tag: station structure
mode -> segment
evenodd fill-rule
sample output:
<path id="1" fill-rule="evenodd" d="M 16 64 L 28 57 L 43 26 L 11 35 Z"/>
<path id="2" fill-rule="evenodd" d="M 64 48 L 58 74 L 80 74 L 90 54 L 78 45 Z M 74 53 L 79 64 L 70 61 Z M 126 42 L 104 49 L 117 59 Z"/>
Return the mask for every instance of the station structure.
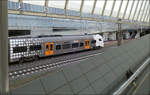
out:
<path id="1" fill-rule="evenodd" d="M 75 94 L 80 95 L 87 94 L 92 95 L 97 94 L 110 95 L 108 94 L 118 95 L 122 95 L 127 94 L 136 95 L 141 94 L 146 95 L 150 94 L 150 79 L 150 18 L 150 0 L 1 0 L 0 3 L 0 49 L 0 94 L 21 95 L 25 94 L 30 95 L 36 94 L 47 95 L 61 94 L 68 95 L 73 95 Z M 78 54 L 65 55 L 52 58 L 44 59 L 39 60 L 35 62 L 29 62 L 29 65 L 18 64 L 13 66 L 8 64 L 8 48 L 9 44 L 8 41 L 8 37 L 22 36 L 27 35 L 25 36 L 50 35 L 87 35 L 89 34 L 99 34 L 103 36 L 106 46 L 108 42 L 110 44 L 115 43 L 115 45 L 109 46 L 109 45 L 96 52 L 92 51 L 82 52 Z M 126 78 L 128 71 L 132 71 L 132 75 L 128 78 Z M 18 78 L 10 77 L 12 71 L 16 76 Z M 54 62 L 59 59 L 61 62 Z M 51 61 L 51 64 L 45 64 Z M 21 73 L 26 71 L 28 71 L 28 73 Z M 27 70 L 24 66 L 28 66 Z M 14 71 L 14 68 L 19 70 Z M 83 54 L 85 56 L 80 56 Z M 20 72 L 22 75 L 19 75 Z M 18 69 L 19 67 L 22 69 Z"/>

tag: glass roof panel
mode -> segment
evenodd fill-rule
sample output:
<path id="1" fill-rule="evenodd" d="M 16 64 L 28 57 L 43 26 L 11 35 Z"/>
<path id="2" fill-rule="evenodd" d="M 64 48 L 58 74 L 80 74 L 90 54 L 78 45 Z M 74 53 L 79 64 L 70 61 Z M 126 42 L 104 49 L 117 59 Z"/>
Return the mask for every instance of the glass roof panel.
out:
<path id="1" fill-rule="evenodd" d="M 143 1 L 144 0 L 140 0 L 138 6 L 136 10 L 135 17 L 134 16 L 133 20 L 136 20 L 140 9 L 141 5 Z"/>
<path id="2" fill-rule="evenodd" d="M 144 11 L 144 7 L 146 3 L 146 0 L 142 0 L 144 1 L 139 15 L 138 21 L 139 21 Z"/>
<path id="3" fill-rule="evenodd" d="M 18 2 L 20 0 L 7 0 L 13 2 Z"/>
<path id="4" fill-rule="evenodd" d="M 66 0 L 49 0 L 48 5 L 50 7 L 52 7 L 64 9 L 65 3 Z"/>
<path id="5" fill-rule="evenodd" d="M 122 6 L 120 12 L 119 17 L 122 18 L 127 4 L 127 0 L 123 0 Z"/>
<path id="6" fill-rule="evenodd" d="M 23 0 L 23 3 L 27 3 L 35 5 L 44 5 L 45 4 L 45 0 Z"/>
<path id="7" fill-rule="evenodd" d="M 110 15 L 113 4 L 114 0 L 108 0 L 106 4 L 106 6 L 105 10 L 104 15 L 109 16 Z"/>
<path id="8" fill-rule="evenodd" d="M 81 0 L 69 0 L 67 9 L 72 10 L 80 11 L 78 10 L 80 10 Z"/>
<path id="9" fill-rule="evenodd" d="M 149 4 L 147 0 L 146 2 L 146 6 L 142 16 L 141 21 L 143 21 L 147 12 L 146 11 L 148 7 Z"/>
<path id="10" fill-rule="evenodd" d="M 95 0 L 84 0 L 84 3 L 82 12 L 91 13 L 93 7 L 94 1 Z"/>
<path id="11" fill-rule="evenodd" d="M 133 1 L 131 0 L 129 0 L 129 2 L 125 16 L 125 19 L 128 19 L 132 5 Z"/>
<path id="12" fill-rule="evenodd" d="M 115 6 L 114 9 L 112 16 L 115 17 L 116 17 L 121 3 L 121 0 L 116 0 Z"/>
<path id="13" fill-rule="evenodd" d="M 148 20 L 150 16 L 149 17 L 150 13 L 149 15 L 150 11 L 149 8 L 150 8 L 149 6 L 147 13 L 145 20 L 145 22 L 148 22 Z"/>
<path id="14" fill-rule="evenodd" d="M 137 7 L 138 0 L 135 0 L 134 3 L 134 4 L 131 15 L 129 19 L 132 20 L 133 17 L 136 10 L 136 5 Z"/>
<path id="15" fill-rule="evenodd" d="M 97 0 L 97 1 L 94 13 L 95 14 L 101 15 L 104 4 L 105 0 Z"/>

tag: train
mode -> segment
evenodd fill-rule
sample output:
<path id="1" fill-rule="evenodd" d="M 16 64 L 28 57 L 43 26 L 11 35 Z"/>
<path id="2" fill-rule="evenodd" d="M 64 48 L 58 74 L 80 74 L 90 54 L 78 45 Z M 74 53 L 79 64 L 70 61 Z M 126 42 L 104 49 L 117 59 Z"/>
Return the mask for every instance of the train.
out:
<path id="1" fill-rule="evenodd" d="M 23 37 L 10 37 L 8 38 L 9 44 L 9 62 L 10 64 L 15 62 L 22 63 L 27 60 L 33 59 L 36 60 L 39 58 L 43 57 L 52 56 L 68 53 L 80 51 L 86 50 L 99 48 L 104 47 L 104 43 L 103 38 L 101 35 L 97 34 L 93 35 L 76 35 L 68 36 L 54 35 L 48 36 L 48 35 L 32 37 L 31 36 Z"/>

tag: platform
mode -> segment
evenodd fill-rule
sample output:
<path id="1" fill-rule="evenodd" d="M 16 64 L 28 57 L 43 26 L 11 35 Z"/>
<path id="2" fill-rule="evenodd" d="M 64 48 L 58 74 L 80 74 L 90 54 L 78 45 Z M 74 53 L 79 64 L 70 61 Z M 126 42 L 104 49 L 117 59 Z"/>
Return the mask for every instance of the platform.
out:
<path id="1" fill-rule="evenodd" d="M 149 48 L 149 39 L 150 35 L 148 35 L 141 38 L 134 40 L 132 40 L 118 47 L 116 47 L 108 49 L 101 54 L 98 54 L 94 56 L 84 60 L 72 62 L 72 63 L 61 67 L 56 69 L 57 70 L 52 71 L 41 77 L 31 81 L 21 86 L 14 90 L 12 89 L 11 91 L 12 95 L 21 94 L 39 94 L 43 95 L 48 94 L 70 94 L 68 95 L 75 94 L 107 94 L 105 95 L 112 94 L 126 79 L 125 73 L 130 67 L 133 71 L 137 69 L 150 53 Z"/>

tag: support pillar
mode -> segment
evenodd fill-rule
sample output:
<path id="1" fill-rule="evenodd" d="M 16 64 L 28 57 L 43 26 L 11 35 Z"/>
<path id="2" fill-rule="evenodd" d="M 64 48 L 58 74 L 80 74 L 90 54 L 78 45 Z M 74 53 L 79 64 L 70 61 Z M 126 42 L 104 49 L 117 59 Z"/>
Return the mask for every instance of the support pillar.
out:
<path id="1" fill-rule="evenodd" d="M 1 0 L 0 3 L 0 95 L 4 95 L 8 93 L 9 91 L 9 86 L 8 71 L 8 5 L 7 7 L 8 3 L 7 0 Z"/>
<path id="2" fill-rule="evenodd" d="M 121 27 L 121 23 L 118 23 L 118 27 L 117 38 L 117 42 L 118 40 L 117 45 L 120 46 L 121 45 L 122 37 Z M 118 19 L 118 21 L 121 21 L 121 19 Z"/>

